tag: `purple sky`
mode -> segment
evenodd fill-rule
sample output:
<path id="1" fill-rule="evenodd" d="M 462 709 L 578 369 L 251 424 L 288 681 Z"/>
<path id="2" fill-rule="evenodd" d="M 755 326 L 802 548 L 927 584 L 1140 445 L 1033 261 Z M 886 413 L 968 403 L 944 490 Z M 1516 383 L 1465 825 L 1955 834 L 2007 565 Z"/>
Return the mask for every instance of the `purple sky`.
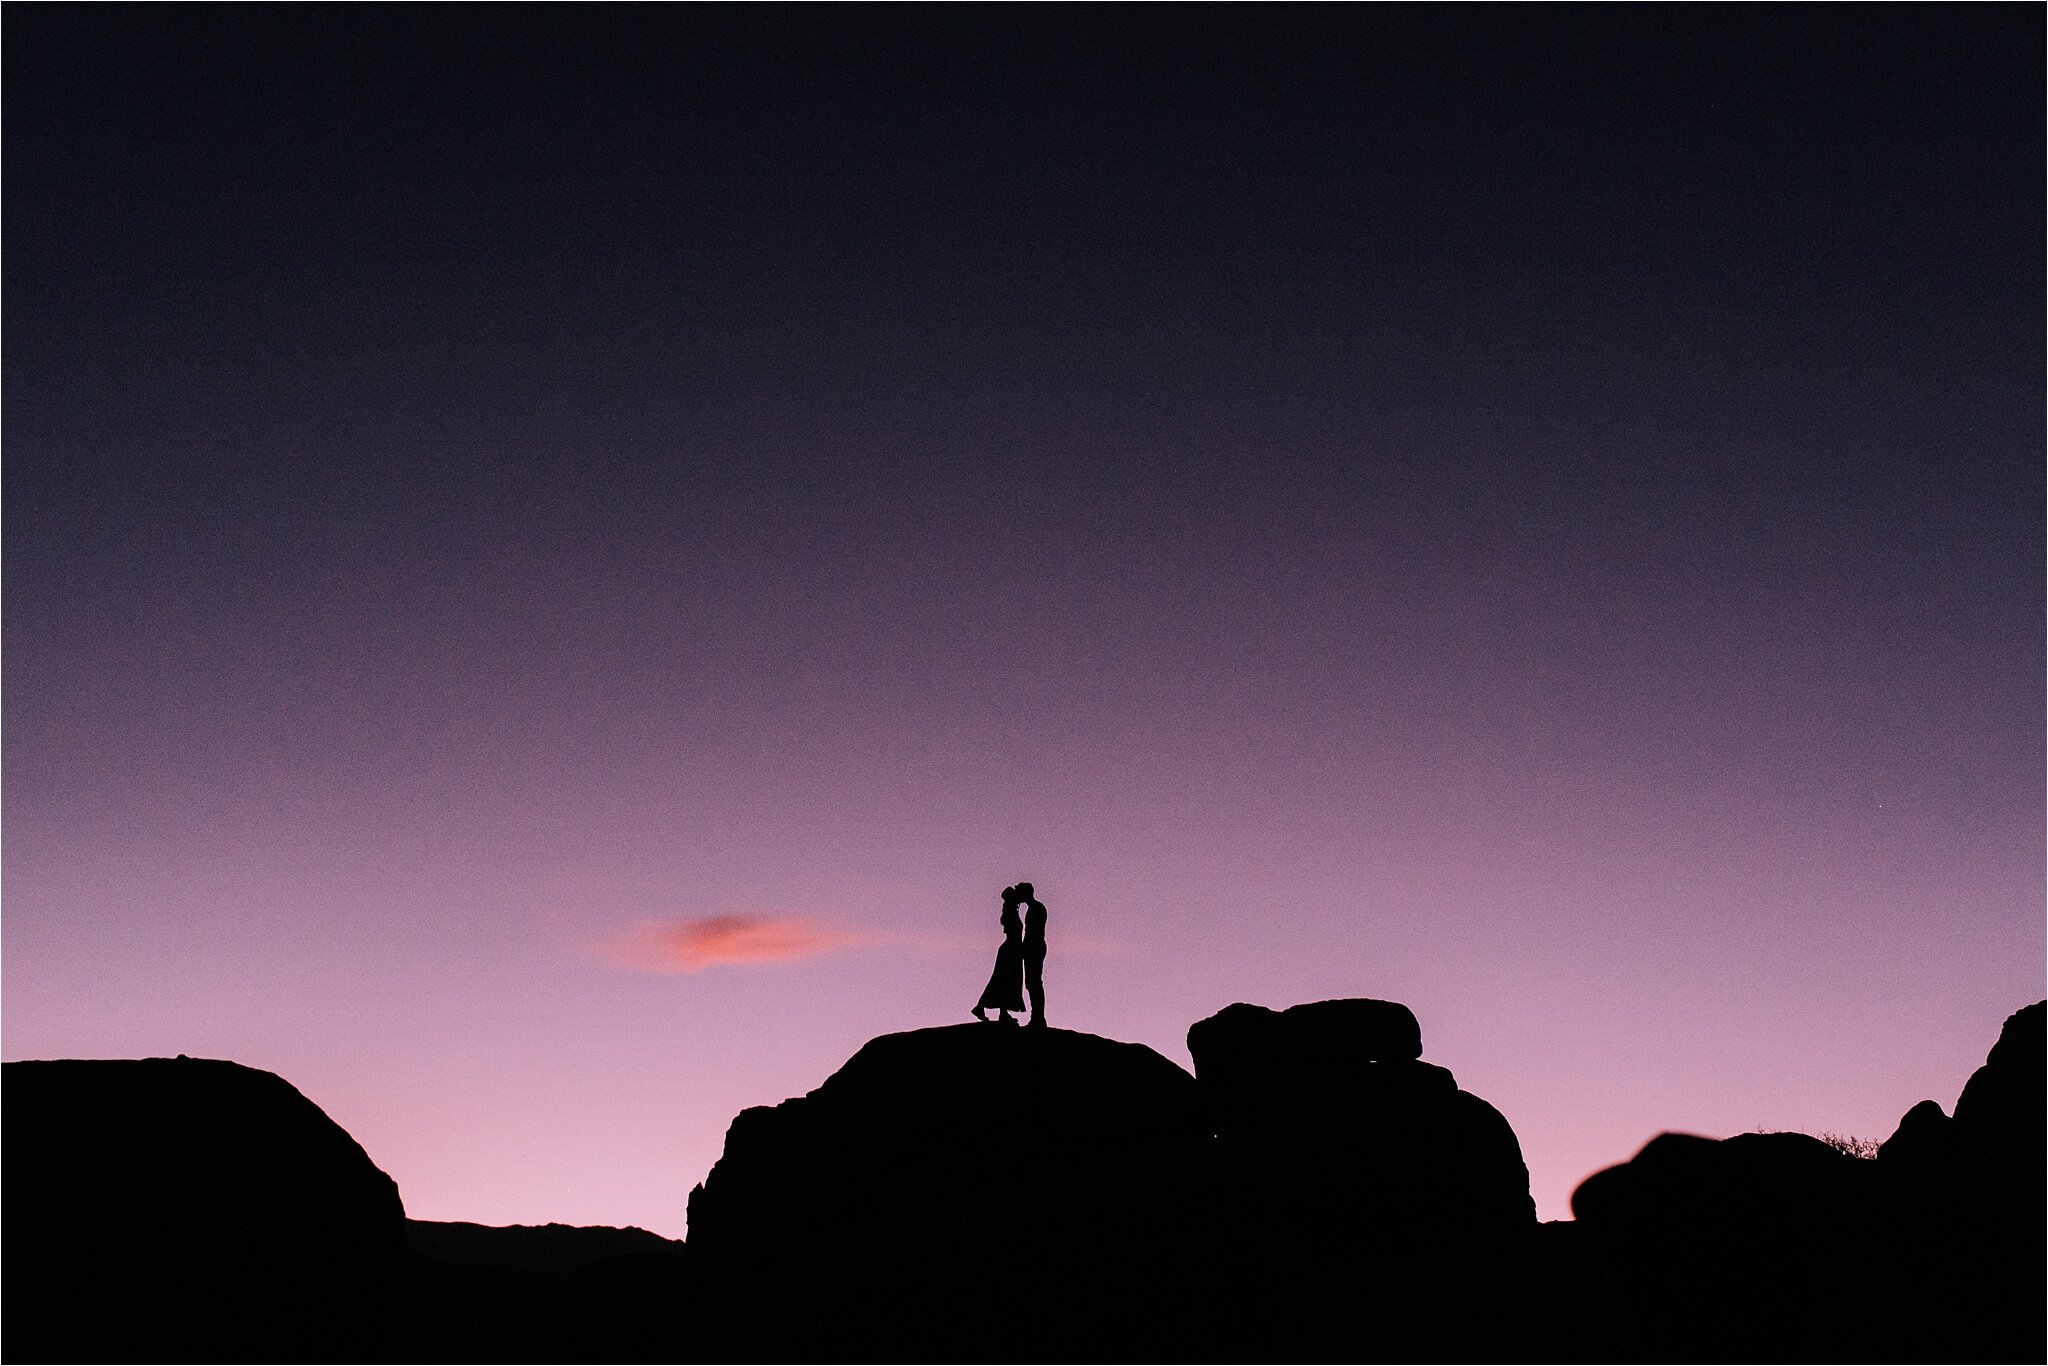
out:
<path id="1" fill-rule="evenodd" d="M 2034 9 L 1790 10 L 908 11 L 395 8 L 331 13 L 133 8 L 10 12 L 5 50 L 4 1056 L 207 1055 L 279 1071 L 351 1130 L 425 1219 L 635 1224 L 673 1235 L 735 1112 L 809 1090 L 875 1033 L 963 1021 L 994 954 L 999 888 L 1030 878 L 1050 909 L 1052 1022 L 1184 1054 L 1186 1026 L 1228 1004 L 1378 995 L 1415 1008 L 1428 1057 L 1501 1109 L 1521 1136 L 1541 1214 L 1660 1130 L 1822 1129 L 1881 1138 L 1922 1097 L 1950 1106 L 2009 1012 L 2043 995 L 2042 33 Z"/>

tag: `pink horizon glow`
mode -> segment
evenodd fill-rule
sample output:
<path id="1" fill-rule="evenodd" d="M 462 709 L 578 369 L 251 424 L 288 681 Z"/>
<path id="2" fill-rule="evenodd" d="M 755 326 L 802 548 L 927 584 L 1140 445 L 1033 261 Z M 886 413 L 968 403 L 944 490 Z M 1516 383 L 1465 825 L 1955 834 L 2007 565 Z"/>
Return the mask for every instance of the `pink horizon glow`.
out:
<path id="1" fill-rule="evenodd" d="M 482 803 L 433 832 L 398 820 L 266 820 L 253 811 L 117 817 L 88 843 L 72 842 L 17 807 L 8 827 L 5 1056 L 220 1056 L 278 1072 L 329 1111 L 398 1182 L 413 1217 L 496 1223 L 627 1223 L 680 1237 L 688 1189 L 708 1172 L 736 1113 L 810 1091 L 875 1034 L 965 1021 L 997 941 L 997 889 L 1029 876 L 1052 912 L 1051 1023 L 1147 1044 L 1187 1068 L 1186 1027 L 1237 999 L 1278 1007 L 1347 994 L 1404 1001 L 1422 1020 L 1425 1055 L 1502 1111 L 1520 1135 L 1542 1217 L 1568 1217 L 1571 1188 L 1663 1130 L 1827 1129 L 1881 1138 L 1923 1097 L 1950 1107 L 2008 1013 L 2040 995 L 2031 836 L 2015 821 L 1998 857 L 1907 856 L 1925 812 L 1842 808 L 1806 843 L 1786 842 L 1757 808 L 1701 803 L 1648 820 L 1605 797 L 1525 808 L 1523 785 L 1492 789 L 1484 769 L 1409 780 L 1382 762 L 1376 788 L 1323 812 L 1272 792 L 1233 812 L 1160 784 L 1134 809 L 1128 784 L 1083 801 L 1059 782 L 1014 783 L 1004 822 L 980 810 L 976 769 L 825 820 L 799 788 L 784 793 L 786 820 L 718 826 L 712 807 L 646 792 L 634 816 L 598 785 L 551 799 L 603 813 L 603 835 Z M 657 903 L 819 907 L 788 923 L 717 918 L 666 949 L 708 971 L 630 972 L 588 953 L 629 915 L 659 926 Z M 831 861 L 793 857 L 789 828 L 811 830 Z M 926 855 L 935 837 L 956 852 L 939 868 Z"/>

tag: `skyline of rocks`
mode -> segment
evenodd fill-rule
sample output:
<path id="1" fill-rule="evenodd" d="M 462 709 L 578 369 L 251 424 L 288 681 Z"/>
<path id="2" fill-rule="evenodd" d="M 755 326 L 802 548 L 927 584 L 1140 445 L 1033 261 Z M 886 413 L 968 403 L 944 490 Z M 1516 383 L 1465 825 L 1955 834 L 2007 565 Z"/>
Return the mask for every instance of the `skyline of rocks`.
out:
<path id="1" fill-rule="evenodd" d="M 1404 1005 L 1354 998 L 1274 1010 L 1238 1002 L 1189 1027 L 1193 1076 L 1151 1049 L 1073 1031 L 965 1024 L 876 1037 L 809 1094 L 736 1115 L 720 1162 L 690 1196 L 690 1238 L 680 1244 L 637 1230 L 407 1221 L 398 1188 L 342 1129 L 280 1077 L 202 1058 L 6 1063 L 10 1119 L 5 1178 L 13 1263 L 5 1331 L 10 1354 L 51 1359 L 550 1356 L 592 1347 L 625 1359 L 672 1355 L 681 1311 L 707 1353 L 805 1358 L 879 1351 L 970 1356 L 1344 1355 L 1473 1356 L 1694 1357 L 2039 1354 L 2045 1002 L 2014 1012 L 1949 1113 L 1932 1100 L 1913 1106 L 1869 1162 L 1804 1134 L 1662 1135 L 1577 1188 L 1573 1222 L 1537 1223 L 1513 1125 L 1424 1054 L 1421 1027 Z M 1027 1323 L 1011 1307 L 1023 1290 L 1038 1308 Z M 998 1320 L 1016 1330 L 994 1342 L 980 1335 Z"/>

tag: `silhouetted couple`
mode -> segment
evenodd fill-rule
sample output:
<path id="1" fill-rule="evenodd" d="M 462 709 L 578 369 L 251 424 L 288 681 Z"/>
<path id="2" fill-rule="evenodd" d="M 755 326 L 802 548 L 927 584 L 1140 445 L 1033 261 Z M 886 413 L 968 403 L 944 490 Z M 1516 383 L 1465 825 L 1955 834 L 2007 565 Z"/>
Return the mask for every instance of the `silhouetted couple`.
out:
<path id="1" fill-rule="evenodd" d="M 1045 935 L 1046 909 L 1035 897 L 1032 885 L 1027 882 L 1003 889 L 1000 921 L 1004 936 L 991 977 L 972 1013 L 979 1021 L 990 1022 L 985 1010 L 995 1009 L 1002 1023 L 1015 1023 L 1010 1012 L 1024 1010 L 1024 991 L 1029 993 L 1032 1027 L 1045 1025 L 1042 969 L 1046 951 Z M 1019 906 L 1025 908 L 1020 919 Z"/>

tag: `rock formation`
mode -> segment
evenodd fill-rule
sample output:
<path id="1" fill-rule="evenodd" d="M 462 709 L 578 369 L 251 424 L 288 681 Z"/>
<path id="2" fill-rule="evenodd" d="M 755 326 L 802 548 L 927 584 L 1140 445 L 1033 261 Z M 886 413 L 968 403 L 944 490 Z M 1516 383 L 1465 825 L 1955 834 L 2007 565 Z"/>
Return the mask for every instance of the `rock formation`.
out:
<path id="1" fill-rule="evenodd" d="M 1869 1325 L 1845 1312 L 1865 1298 L 1866 1260 L 1880 1225 L 1873 1164 L 1855 1159 L 1816 1138 L 1794 1133 L 1742 1134 L 1723 1141 L 1670 1132 L 1653 1139 L 1632 1161 L 1591 1175 L 1573 1194 L 1573 1213 L 1592 1241 L 1602 1295 L 1590 1307 L 1589 1335 L 1622 1355 L 1654 1360 L 1806 1360 L 1864 1356 L 1854 1344 L 1870 1342 Z"/>
<path id="2" fill-rule="evenodd" d="M 832 1356 L 901 1349 L 905 1354 L 983 1356 L 999 1349 L 973 1340 L 979 1326 L 1016 1317 L 1005 1304 L 1029 1287 L 1061 1304 L 1052 1335 L 1074 1351 L 1131 1317 L 1120 1296 L 1131 1276 L 1149 1277 L 1167 1223 L 1184 1219 L 1187 1195 L 1172 1178 L 1204 1136 L 1193 1078 L 1148 1048 L 1069 1031 L 970 1023 L 873 1039 L 815 1091 L 779 1105 L 742 1111 L 729 1129 L 724 1155 L 690 1199 L 690 1250 L 724 1279 L 711 1298 L 728 1312 L 724 1330 L 749 1350 Z M 755 1290 L 764 1284 L 814 1307 L 809 1315 L 760 1316 Z"/>
<path id="3" fill-rule="evenodd" d="M 1949 1115 L 1931 1100 L 1912 1107 L 1873 1162 L 1799 1134 L 1663 1135 L 1574 1193 L 1575 1223 L 1535 1224 L 1518 1141 L 1504 1117 L 1422 1056 L 1415 1016 L 1396 1003 L 1353 999 L 1281 1009 L 1234 1004 L 1189 1029 L 1194 1077 L 1147 1048 L 1068 1031 L 968 1024 L 876 1038 L 810 1094 L 736 1117 L 722 1158 L 691 1198 L 687 1247 L 635 1230 L 406 1223 L 395 1186 L 318 1108 L 274 1075 L 192 1059 L 7 1064 L 5 1353 L 19 1360 L 908 1359 L 2037 1359 L 2043 1355 L 2044 1005 L 2017 1012 Z"/>
<path id="4" fill-rule="evenodd" d="M 283 1079 L 232 1062 L 180 1059 L 19 1062 L 5 1064 L 6 1353 L 13 1360 L 263 1360 L 376 1358 L 390 1355 L 395 1297 L 404 1257 L 404 1215 L 397 1188 L 347 1133 Z"/>
<path id="5" fill-rule="evenodd" d="M 1459 1089 L 1451 1071 L 1420 1061 L 1421 1034 L 1413 1013 L 1399 1003 L 1359 999 L 1316 1002 L 1279 1012 L 1239 1003 L 1193 1025 L 1187 1036 L 1202 1093 L 1225 1154 L 1238 1154 L 1277 1180 L 1307 1182 L 1320 1193 L 1315 1203 L 1336 1221 L 1396 1222 L 1464 1234 L 1523 1228 L 1535 1220 L 1526 1167 L 1513 1129 L 1492 1105 Z"/>
<path id="6" fill-rule="evenodd" d="M 690 1245 L 703 1253 L 733 1258 L 774 1257 L 791 1246 L 817 1239 L 932 1241 L 951 1249 L 999 1244 L 1007 1205 L 1026 1187 L 1062 1179 L 1160 1147 L 1185 1143 L 1200 1133 L 1193 1079 L 1151 1049 L 1074 1032 L 969 1024 L 884 1036 L 871 1041 L 815 1091 L 779 1105 L 744 1110 L 729 1128 L 724 1155 L 689 1200 Z"/>
<path id="7" fill-rule="evenodd" d="M 688 1259 L 684 1245 L 637 1228 L 546 1226 L 486 1226 L 469 1223 L 407 1221 L 409 1261 L 403 1314 L 405 1359 L 417 1361 L 608 1361 L 669 1359 L 675 1355 L 676 1322 L 689 1303 Z"/>
<path id="8" fill-rule="evenodd" d="M 1984 1064 L 1967 1080 L 1950 1119 L 1932 1099 L 1910 1108 L 1878 1157 L 1896 1249 L 1889 1258 L 1894 1293 L 1900 1302 L 1926 1305 L 1928 1314 L 1898 1330 L 1910 1349 L 1925 1357 L 2025 1360 L 2044 1356 L 2044 1321 L 2048 1321 L 2048 1256 L 2044 1256 L 2043 1209 L 2048 1200 L 2048 1081 L 2048 1003 L 2035 1003 L 2008 1017 Z"/>
<path id="9" fill-rule="evenodd" d="M 1874 1161 L 1858 1160 L 1800 1134 L 1746 1134 L 1719 1141 L 1674 1133 L 1659 1136 L 1629 1162 L 1589 1176 L 1572 1197 L 1589 1260 L 1588 1351 L 1644 1360 L 2031 1360 L 2044 1356 L 2048 1264 L 2043 1238 L 2044 1006 L 2036 1004 L 2012 1015 L 1985 1065 L 1969 1079 L 1952 1120 L 1931 1100 L 1912 1106 Z"/>
<path id="10" fill-rule="evenodd" d="M 2044 1151 L 2048 1151 L 2048 1097 L 2044 1097 L 2043 1077 L 2048 1074 L 2048 1001 L 2026 1007 L 2007 1018 L 1985 1064 L 1972 1074 L 1956 1103 L 1953 1117 L 1957 1139 L 1968 1160 L 1995 1173 L 1999 1179 L 2042 1179 Z"/>
<path id="11" fill-rule="evenodd" d="M 1421 1029 L 1407 1006 L 1376 1000 L 1335 1000 L 1278 1011 L 1237 1003 L 1189 1028 L 1188 1045 L 1215 1131 L 1204 1172 L 1216 1224 L 1211 1270 L 1220 1301 L 1243 1306 L 1211 1326 L 1227 1355 L 1290 1359 L 1382 1355 L 1487 1357 L 1508 1349 L 1499 1329 L 1522 1318 L 1520 1263 L 1536 1228 L 1526 1169 L 1514 1131 L 1494 1107 L 1459 1088 L 1451 1071 L 1421 1061 Z M 1488 1315 L 1465 1311 L 1474 1301 L 1489 1305 Z"/>
<path id="12" fill-rule="evenodd" d="M 512 1273 L 538 1282 L 567 1278 L 590 1267 L 628 1257 L 657 1256 L 681 1257 L 684 1244 L 638 1228 L 591 1227 L 550 1224 L 542 1226 L 489 1226 L 466 1222 L 407 1220 L 406 1243 L 413 1266 Z"/>
<path id="13" fill-rule="evenodd" d="M 1519 1144 L 1505 1120 L 1441 1069 L 1421 1062 L 1418 1024 L 1403 1005 L 1333 1000 L 1276 1012 L 1240 1003 L 1189 1031 L 1199 1081 L 1149 1050 L 1077 1033 L 969 1025 L 878 1038 L 810 1095 L 737 1117 L 721 1160 L 690 1201 L 690 1249 L 719 1287 L 705 1298 L 728 1315 L 725 1341 L 759 1351 L 758 1324 L 790 1355 L 1275 1356 L 1474 1350 L 1499 1341 L 1484 1317 L 1451 1313 L 1464 1296 L 1515 1303 L 1510 1266 L 1535 1226 Z M 764 1313 L 757 1286 L 812 1306 L 822 1327 Z M 982 1341 L 993 1325 L 1014 1325 L 1029 1336 Z"/>

